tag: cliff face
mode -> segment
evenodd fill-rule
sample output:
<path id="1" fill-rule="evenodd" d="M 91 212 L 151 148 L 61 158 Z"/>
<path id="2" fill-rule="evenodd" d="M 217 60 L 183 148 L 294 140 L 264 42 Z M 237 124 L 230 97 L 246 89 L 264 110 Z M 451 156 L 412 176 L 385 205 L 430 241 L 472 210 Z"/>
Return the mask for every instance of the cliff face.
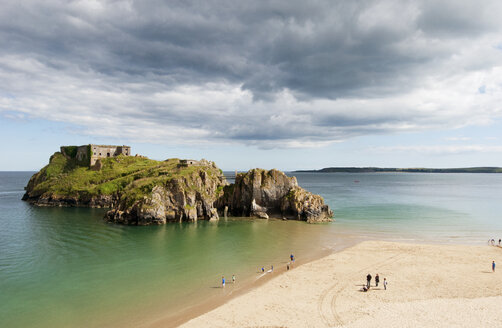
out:
<path id="1" fill-rule="evenodd" d="M 136 224 L 160 223 L 171 220 L 193 220 L 198 217 L 213 218 L 216 211 L 212 209 L 212 205 L 227 183 L 221 172 L 213 162 L 202 160 L 195 166 L 183 165 L 178 158 L 164 161 L 157 161 L 142 157 L 120 156 L 101 160 L 100 170 L 94 170 L 82 166 L 58 152 L 51 157 L 48 165 L 32 176 L 26 187 L 26 192 L 22 199 L 38 206 L 66 206 L 105 207 L 116 209 L 116 215 L 106 215 L 109 220 L 123 223 Z M 164 221 L 159 219 L 160 202 L 165 203 L 167 217 Z M 170 210 L 178 206 L 174 214 Z"/>
<path id="2" fill-rule="evenodd" d="M 236 216 L 253 216 L 253 212 L 262 212 L 261 207 L 266 207 L 270 211 L 280 212 L 282 198 L 288 193 L 290 189 L 298 185 L 296 179 L 287 177 L 284 173 L 277 170 L 272 170 L 268 171 L 260 169 L 253 169 L 245 173 L 241 173 L 236 176 L 235 183 L 233 187 L 232 194 L 229 198 L 228 206 L 231 213 Z M 253 200 L 256 202 L 253 207 Z"/>
<path id="3" fill-rule="evenodd" d="M 80 166 L 58 152 L 51 157 L 50 163 L 32 177 L 28 183 L 23 199 L 38 206 L 72 206 L 105 207 L 111 208 L 105 216 L 105 220 L 115 223 L 137 225 L 163 224 L 170 222 L 205 220 L 215 220 L 219 219 L 218 210 L 223 213 L 227 208 L 233 216 L 251 216 L 263 218 L 275 217 L 317 222 L 330 221 L 333 214 L 320 196 L 312 194 L 299 187 L 295 177 L 290 178 L 280 171 L 255 169 L 237 175 L 235 183 L 229 186 L 222 173 L 213 162 L 202 160 L 195 165 L 190 165 L 177 159 L 171 159 L 164 161 L 155 161 L 142 157 L 121 156 L 102 159 L 99 171 Z"/>
<path id="4" fill-rule="evenodd" d="M 315 195 L 307 191 L 300 187 L 296 186 L 289 190 L 287 195 L 282 198 L 281 206 L 281 210 L 283 213 L 293 215 L 296 219 L 306 221 L 309 223 L 332 221 L 333 211 L 324 202 L 323 198 L 319 195 Z"/>
<path id="5" fill-rule="evenodd" d="M 117 207 L 109 211 L 106 215 L 106 220 L 117 223 L 142 225 L 155 224 L 165 224 L 166 222 L 183 221 L 197 221 L 198 219 L 213 220 L 219 219 L 218 213 L 214 205 L 218 196 L 222 194 L 222 190 L 226 182 L 223 176 L 214 174 L 207 173 L 215 168 L 201 167 L 186 176 L 177 177 L 160 184 L 153 187 L 151 193 L 140 199 L 131 199 L 130 194 L 124 194 L 120 199 Z"/>
<path id="6" fill-rule="evenodd" d="M 70 173 L 77 169 L 77 163 L 67 159 L 61 153 L 57 152 L 50 159 L 49 164 L 31 177 L 25 189 L 26 191 L 22 199 L 38 206 L 60 206 L 93 207 L 97 208 L 106 207 L 112 207 L 116 202 L 118 197 L 116 193 L 106 193 L 94 192 L 89 188 L 79 188 L 77 183 L 74 183 Z"/>
<path id="7" fill-rule="evenodd" d="M 235 184 L 226 188 L 223 198 L 221 206 L 228 205 L 230 213 L 236 216 L 252 216 L 264 218 L 273 217 L 284 217 L 290 219 L 302 220 L 311 223 L 316 222 L 331 221 L 333 213 L 325 203 L 321 196 L 311 194 L 299 186 L 295 177 L 289 177 L 281 171 L 275 170 L 268 171 L 260 169 L 253 169 L 245 173 L 241 173 L 236 176 Z"/>

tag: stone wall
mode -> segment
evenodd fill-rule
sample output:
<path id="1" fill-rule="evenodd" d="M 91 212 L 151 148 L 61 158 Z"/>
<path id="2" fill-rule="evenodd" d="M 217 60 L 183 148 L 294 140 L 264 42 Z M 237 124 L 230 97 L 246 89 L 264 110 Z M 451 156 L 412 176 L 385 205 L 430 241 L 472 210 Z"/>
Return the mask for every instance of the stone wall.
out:
<path id="1" fill-rule="evenodd" d="M 77 161 L 82 162 L 88 162 L 89 160 L 89 146 L 87 145 L 83 145 L 85 146 L 81 146 L 77 147 L 77 152 L 76 157 Z"/>
<path id="2" fill-rule="evenodd" d="M 204 165 L 200 161 L 189 159 L 182 159 L 181 161 L 180 159 L 180 164 L 178 164 L 178 167 L 198 166 L 202 166 Z"/>
<path id="3" fill-rule="evenodd" d="M 90 166 L 94 166 L 98 159 L 103 158 L 114 157 L 120 155 L 131 156 L 131 147 L 129 146 L 99 145 L 90 144 L 91 152 Z"/>
<path id="4" fill-rule="evenodd" d="M 81 165 L 92 167 L 95 165 L 97 160 L 103 158 L 114 157 L 120 155 L 131 156 L 131 147 L 123 145 L 124 146 L 108 145 L 100 145 L 88 144 L 90 145 L 76 146 L 60 146 L 61 153 L 68 158 L 74 159 Z"/>
<path id="5" fill-rule="evenodd" d="M 85 145 L 81 146 L 61 146 L 60 149 L 61 153 L 66 157 L 70 159 L 76 160 L 76 162 L 80 165 L 84 166 L 88 166 L 90 162 L 89 152 L 89 145 Z"/>

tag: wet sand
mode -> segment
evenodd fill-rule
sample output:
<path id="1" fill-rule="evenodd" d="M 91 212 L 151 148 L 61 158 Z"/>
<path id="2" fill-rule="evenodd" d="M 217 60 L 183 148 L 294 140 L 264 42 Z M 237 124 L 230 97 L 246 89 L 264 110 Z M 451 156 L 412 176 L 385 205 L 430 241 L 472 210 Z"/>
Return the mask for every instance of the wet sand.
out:
<path id="1" fill-rule="evenodd" d="M 500 326 L 502 321 L 502 282 L 501 271 L 493 273 L 490 268 L 493 259 L 499 264 L 502 271 L 502 248 L 482 246 L 409 244 L 378 241 L 365 241 L 360 244 L 281 273 L 277 270 L 266 278 L 260 286 L 250 289 L 243 289 L 242 293 L 216 308 L 185 323 L 180 327 L 335 327 L 415 327 L 447 327 Z M 368 272 L 374 277 L 377 272 L 380 276 L 380 284 L 377 288 L 373 278 L 370 292 L 360 291 L 365 282 Z M 388 281 L 388 287 L 385 291 L 382 284 L 384 276 Z M 155 326 L 162 327 L 168 323 L 160 319 Z"/>
<path id="2" fill-rule="evenodd" d="M 289 261 L 283 261 L 274 266 L 273 273 L 265 272 L 263 275 L 258 268 L 253 279 L 246 279 L 242 281 L 238 278 L 234 285 L 231 281 L 231 277 L 227 277 L 225 290 L 219 285 L 211 286 L 211 288 L 218 289 L 220 294 L 211 296 L 208 300 L 194 306 L 190 306 L 176 313 L 172 313 L 172 311 L 166 311 L 166 315 L 151 318 L 147 321 L 144 321 L 141 327 L 150 328 L 167 328 L 178 327 L 192 319 L 205 314 L 224 305 L 233 299 L 242 296 L 274 279 L 287 271 L 286 265 Z M 291 266 L 291 270 L 300 266 L 323 258 L 333 253 L 333 250 L 323 250 L 304 258 L 295 261 Z M 338 245 L 337 251 L 351 246 L 352 242 Z M 267 272 L 270 268 L 265 267 Z"/>

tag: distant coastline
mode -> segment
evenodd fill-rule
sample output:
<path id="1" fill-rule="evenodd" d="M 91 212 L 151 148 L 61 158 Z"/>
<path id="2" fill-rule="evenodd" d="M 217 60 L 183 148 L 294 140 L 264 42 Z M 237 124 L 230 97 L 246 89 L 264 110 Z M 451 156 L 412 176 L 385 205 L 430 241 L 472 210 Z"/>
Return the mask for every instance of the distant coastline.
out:
<path id="1" fill-rule="evenodd" d="M 329 173 L 339 173 L 343 172 L 348 173 L 364 173 L 387 172 L 395 172 L 418 173 L 502 173 L 502 167 L 480 167 L 458 168 L 390 168 L 368 167 L 329 167 L 316 170 L 297 170 L 292 172 L 299 172 L 301 173 L 306 172 Z"/>

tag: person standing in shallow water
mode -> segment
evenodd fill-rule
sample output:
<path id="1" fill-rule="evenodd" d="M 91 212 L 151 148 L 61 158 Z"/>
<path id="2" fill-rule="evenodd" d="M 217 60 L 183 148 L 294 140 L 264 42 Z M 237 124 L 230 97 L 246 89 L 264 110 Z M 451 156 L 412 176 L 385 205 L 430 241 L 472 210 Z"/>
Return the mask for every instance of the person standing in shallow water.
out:
<path id="1" fill-rule="evenodd" d="M 495 272 L 495 268 L 496 266 L 495 261 L 492 261 L 492 272 Z"/>
<path id="2" fill-rule="evenodd" d="M 367 288 L 370 288 L 370 285 L 372 277 L 371 274 L 368 274 L 366 278 L 367 278 Z"/>
<path id="3" fill-rule="evenodd" d="M 235 283 L 236 280 L 235 275 L 234 273 L 232 276 L 232 283 Z"/>
<path id="4" fill-rule="evenodd" d="M 379 281 L 379 277 L 378 272 L 375 277 L 375 281 L 376 287 L 378 287 Z"/>
<path id="5" fill-rule="evenodd" d="M 223 275 L 222 277 L 222 288 L 226 287 L 225 286 L 225 279 Z"/>

